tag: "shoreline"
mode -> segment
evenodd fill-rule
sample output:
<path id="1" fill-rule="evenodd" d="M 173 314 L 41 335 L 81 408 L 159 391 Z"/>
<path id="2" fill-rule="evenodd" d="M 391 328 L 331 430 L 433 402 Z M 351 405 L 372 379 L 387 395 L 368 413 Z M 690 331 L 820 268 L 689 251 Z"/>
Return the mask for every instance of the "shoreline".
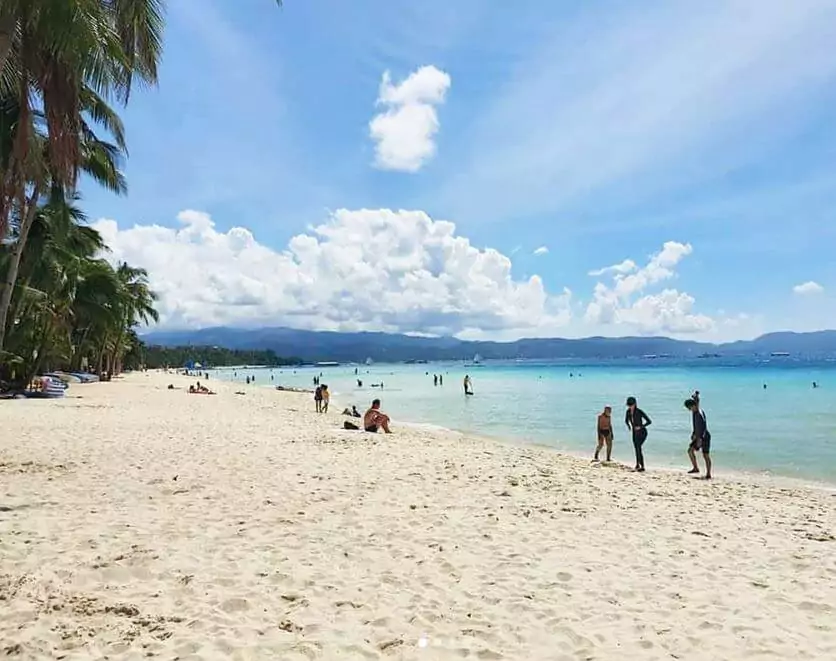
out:
<path id="1" fill-rule="evenodd" d="M 808 478 L 739 469 L 729 469 L 715 462 L 715 473 L 719 470 L 719 479 L 715 474 L 713 481 L 729 481 L 747 484 L 753 484 L 773 488 L 808 488 L 827 492 L 836 493 L 836 474 L 831 482 L 823 479 Z M 442 433 L 455 434 L 505 446 L 525 448 L 530 447 L 554 453 L 560 457 L 592 463 L 591 456 L 595 444 L 590 442 L 590 452 L 587 456 L 579 451 L 575 452 L 556 448 L 547 444 L 524 440 L 508 435 L 491 435 L 418 420 L 395 421 L 396 425 Z M 689 467 L 678 468 L 672 465 L 653 465 L 646 472 L 679 475 L 684 479 L 693 480 L 686 472 Z M 258 383 L 255 388 L 275 389 L 279 392 L 292 392 L 313 394 L 313 390 L 292 390 L 288 387 L 279 390 L 277 386 Z M 343 410 L 347 405 L 341 401 L 339 393 L 334 393 L 331 400 L 332 411 Z M 622 461 L 612 461 L 611 465 L 630 470 L 630 465 Z M 701 455 L 698 459 L 701 468 L 705 468 Z M 683 450 L 683 465 L 687 458 L 687 453 Z M 230 384 L 237 382 L 221 380 L 219 382 Z"/>
<path id="2" fill-rule="evenodd" d="M 6 432 L 0 440 L 0 639 L 7 654 L 24 658 L 124 658 L 381 659 L 607 660 L 829 658 L 836 656 L 836 556 L 836 493 L 717 479 L 709 483 L 656 471 L 637 476 L 616 466 L 596 467 L 550 448 L 504 444 L 490 439 L 399 423 L 396 433 L 374 435 L 339 429 L 341 407 L 332 399 L 334 415 L 316 415 L 309 396 L 255 387 L 235 396 L 236 383 L 214 381 L 217 396 L 187 394 L 191 377 L 149 373 L 73 388 L 65 399 L 0 402 Z"/>

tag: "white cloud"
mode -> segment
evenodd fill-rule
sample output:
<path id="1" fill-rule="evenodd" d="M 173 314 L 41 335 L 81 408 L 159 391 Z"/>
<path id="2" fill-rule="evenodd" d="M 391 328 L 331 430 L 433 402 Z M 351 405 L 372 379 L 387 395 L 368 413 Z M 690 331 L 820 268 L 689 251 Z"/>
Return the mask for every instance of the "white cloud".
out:
<path id="1" fill-rule="evenodd" d="M 547 246 L 541 246 L 539 247 L 533 251 L 533 254 L 538 256 L 548 254 L 549 250 Z"/>
<path id="2" fill-rule="evenodd" d="M 675 268 L 681 260 L 692 252 L 692 245 L 669 241 L 663 245 L 662 250 L 651 256 L 646 266 L 639 268 L 628 259 L 620 264 L 602 269 L 595 273 L 614 273 L 611 286 L 600 282 L 596 284 L 592 300 L 587 307 L 584 321 L 593 325 L 620 325 L 642 333 L 661 333 L 682 334 L 705 333 L 714 329 L 714 320 L 707 316 L 693 312 L 694 298 L 686 293 L 667 288 L 658 293 L 644 293 L 647 288 L 675 277 Z"/>
<path id="3" fill-rule="evenodd" d="M 809 281 L 792 287 L 795 294 L 805 296 L 823 293 L 824 289 L 821 285 L 813 281 Z"/>
<path id="4" fill-rule="evenodd" d="M 630 259 L 626 259 L 617 264 L 595 270 L 589 271 L 588 275 L 596 277 L 610 273 L 617 274 L 626 274 L 635 271 L 637 267 L 636 263 Z"/>
<path id="5" fill-rule="evenodd" d="M 436 107 L 444 102 L 446 94 L 451 84 L 451 79 L 449 75 L 433 66 L 424 66 L 414 72 L 400 84 L 394 86 L 388 71 L 383 74 L 377 103 L 388 107 L 385 111 L 374 116 L 369 125 L 370 136 L 375 143 L 376 165 L 382 169 L 415 172 L 433 157 L 436 151 L 434 139 L 440 127 Z"/>
<path id="6" fill-rule="evenodd" d="M 571 292 L 549 295 L 538 275 L 521 281 L 512 278 L 510 259 L 496 250 L 475 248 L 466 237 L 456 236 L 454 223 L 433 220 L 422 211 L 338 210 L 324 223 L 291 238 L 285 250 L 279 252 L 259 243 L 248 230 L 237 226 L 221 233 L 207 213 L 190 210 L 179 213 L 180 228 L 144 224 L 121 230 L 114 220 L 103 219 L 94 224 L 112 251 L 110 258 L 148 269 L 152 287 L 160 294 L 161 325 L 172 327 L 203 327 L 215 325 L 284 325 L 303 328 L 343 330 L 376 330 L 465 335 L 476 333 L 555 334 L 570 321 Z"/>

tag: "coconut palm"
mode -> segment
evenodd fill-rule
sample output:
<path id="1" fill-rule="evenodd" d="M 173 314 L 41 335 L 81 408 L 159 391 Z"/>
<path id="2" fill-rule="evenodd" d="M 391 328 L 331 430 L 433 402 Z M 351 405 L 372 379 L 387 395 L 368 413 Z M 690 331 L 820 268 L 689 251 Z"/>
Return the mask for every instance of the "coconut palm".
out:
<path id="1" fill-rule="evenodd" d="M 79 171 L 81 147 L 79 140 L 83 109 L 83 91 L 85 87 L 106 98 L 115 98 L 127 103 L 134 79 L 151 84 L 156 84 L 164 21 L 162 17 L 163 0 L 3 0 L 3 8 L 0 12 L 0 96 L 15 96 L 19 109 L 19 120 L 16 124 L 9 158 L 2 172 L 0 195 L 0 236 L 4 235 L 12 203 L 20 198 L 27 184 L 26 171 L 34 113 L 40 106 L 47 126 L 49 161 L 53 179 L 68 191 L 75 188 Z"/>
<path id="2" fill-rule="evenodd" d="M 115 270 L 98 256 L 105 248 L 100 235 L 93 228 L 83 226 L 84 216 L 71 200 L 53 200 L 35 212 L 28 243 L 20 260 L 20 278 L 16 289 L 5 359 L 16 355 L 16 364 L 23 367 L 18 374 L 25 383 L 46 363 L 69 363 L 73 353 L 72 339 L 79 320 L 113 324 L 116 318 L 116 302 L 121 293 Z"/>
<path id="3" fill-rule="evenodd" d="M 136 326 L 158 320 L 158 314 L 154 306 L 158 296 L 149 288 L 147 270 L 132 267 L 123 262 L 116 268 L 116 277 L 119 287 L 118 296 L 114 299 L 115 317 L 111 332 L 105 334 L 106 341 L 102 343 L 110 349 L 101 353 L 99 363 L 99 372 L 105 371 L 109 374 L 121 372 L 121 360 L 130 346 L 125 344 L 127 333 Z"/>
<path id="4" fill-rule="evenodd" d="M 28 162 L 25 173 L 30 183 L 25 194 L 15 205 L 12 220 L 17 220 L 11 246 L 11 257 L 5 268 L 0 291 L 0 350 L 4 347 L 5 335 L 8 323 L 8 316 L 19 266 L 35 214 L 46 191 L 51 188 L 50 195 L 62 200 L 65 195 L 62 184 L 53 174 L 49 159 L 48 144 L 43 118 L 37 113 L 33 116 L 36 121 L 31 139 L 32 147 L 28 153 Z M 128 186 L 120 168 L 126 154 L 123 126 L 118 117 L 99 95 L 89 88 L 84 87 L 81 96 L 84 112 L 79 128 L 79 168 L 105 188 L 119 194 L 125 194 Z M 0 107 L 3 112 L 0 118 L 4 126 L 12 126 L 20 120 L 20 108 L 15 98 L 7 99 Z M 99 138 L 88 122 L 88 118 L 98 123 L 111 133 L 113 142 Z M 9 142 L 9 136 L 7 132 L 4 139 Z"/>

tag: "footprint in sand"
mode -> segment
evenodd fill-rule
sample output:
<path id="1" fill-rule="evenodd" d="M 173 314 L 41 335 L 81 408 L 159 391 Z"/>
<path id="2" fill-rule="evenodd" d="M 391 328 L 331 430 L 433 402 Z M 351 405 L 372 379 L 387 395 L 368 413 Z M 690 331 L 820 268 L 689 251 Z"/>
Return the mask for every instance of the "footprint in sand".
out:
<path id="1" fill-rule="evenodd" d="M 220 604 L 220 609 L 227 613 L 238 612 L 248 610 L 250 607 L 248 600 L 243 598 L 230 598 Z"/>

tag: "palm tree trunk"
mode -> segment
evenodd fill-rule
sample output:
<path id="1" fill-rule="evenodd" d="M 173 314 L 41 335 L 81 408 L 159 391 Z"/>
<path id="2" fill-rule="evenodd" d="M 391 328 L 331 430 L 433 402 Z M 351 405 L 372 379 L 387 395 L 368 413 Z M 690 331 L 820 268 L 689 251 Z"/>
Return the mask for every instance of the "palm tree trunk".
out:
<path id="1" fill-rule="evenodd" d="M 103 369 L 105 361 L 105 357 L 107 352 L 107 334 L 105 333 L 102 340 L 100 348 L 99 347 L 97 366 L 97 373 L 101 380 L 103 373 Z"/>
<path id="2" fill-rule="evenodd" d="M 50 325 L 49 321 L 45 321 L 40 335 L 40 339 L 37 345 L 37 352 L 34 361 L 28 365 L 23 386 L 26 387 L 39 372 L 43 363 L 43 356 L 46 350 L 50 336 Z"/>
<path id="3" fill-rule="evenodd" d="M 11 260 L 4 280 L 2 294 L 0 298 L 0 351 L 4 347 L 8 316 L 11 305 L 12 296 L 16 282 L 21 260 L 28 236 L 29 231 L 33 223 L 38 208 L 37 203 L 40 196 L 40 186 L 36 184 L 32 194 L 27 201 L 27 205 L 23 213 L 24 215 L 17 240 L 12 251 Z"/>

